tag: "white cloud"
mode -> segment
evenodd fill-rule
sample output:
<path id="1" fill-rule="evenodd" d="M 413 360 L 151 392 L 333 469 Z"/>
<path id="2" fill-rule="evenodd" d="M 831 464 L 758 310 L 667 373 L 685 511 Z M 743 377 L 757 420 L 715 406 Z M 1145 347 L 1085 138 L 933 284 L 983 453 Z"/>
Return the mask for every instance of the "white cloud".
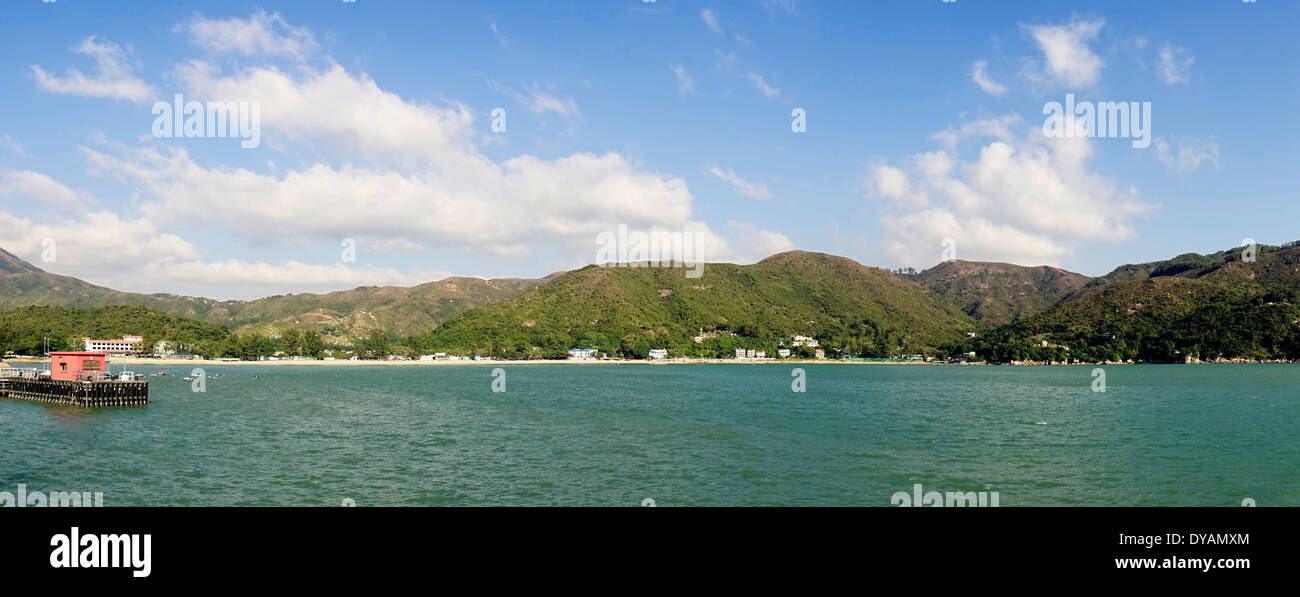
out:
<path id="1" fill-rule="evenodd" d="M 715 50 L 715 54 L 718 59 L 714 67 L 719 70 L 731 70 L 736 66 L 737 60 L 737 55 L 733 52 L 727 52 L 725 53 L 720 50 Z"/>
<path id="2" fill-rule="evenodd" d="M 1088 163 L 1094 151 L 1090 138 L 1045 138 L 1038 127 L 1030 127 L 1027 136 L 1006 137 L 1009 118 L 967 124 L 945 133 L 954 146 L 966 138 L 982 139 L 977 156 L 964 161 L 947 150 L 913 155 L 900 166 L 878 165 L 868 170 L 868 197 L 886 200 L 877 214 L 887 230 L 886 248 L 903 266 L 926 267 L 939 260 L 944 239 L 954 239 L 960 259 L 1009 261 L 1029 265 L 1054 264 L 1072 253 L 1083 242 L 1120 242 L 1135 235 L 1130 218 L 1149 212 L 1154 207 L 1139 200 L 1134 189 L 1119 191 L 1108 179 L 1092 171 Z"/>
<path id="3" fill-rule="evenodd" d="M 947 149 L 951 150 L 955 149 L 961 140 L 982 137 L 990 137 L 1004 141 L 1012 141 L 1018 136 L 1012 132 L 1012 128 L 1020 124 L 1021 119 L 1013 113 L 999 118 L 987 118 L 967 122 L 956 128 L 950 128 L 931 134 L 931 139 L 938 141 Z"/>
<path id="4" fill-rule="evenodd" d="M 1105 23 L 1104 19 L 1082 20 L 1076 18 L 1066 25 L 1042 25 L 1024 26 L 1044 54 L 1046 62 L 1046 74 L 1058 82 L 1071 87 L 1088 87 L 1097 82 L 1103 62 L 1088 45 L 1097 35 Z"/>
<path id="5" fill-rule="evenodd" d="M 1166 45 L 1159 50 L 1158 72 L 1163 82 L 1169 85 L 1187 81 L 1187 74 L 1196 59 L 1183 48 Z"/>
<path id="6" fill-rule="evenodd" d="M 526 104 L 533 113 L 538 114 L 550 112 L 568 119 L 580 120 L 582 116 L 573 97 L 560 97 L 553 94 L 537 85 L 533 85 L 527 88 L 527 99 Z"/>
<path id="7" fill-rule="evenodd" d="M 383 90 L 365 74 L 354 76 L 336 63 L 318 71 L 301 69 L 291 75 L 272 67 L 253 67 L 225 77 L 217 67 L 199 61 L 189 61 L 177 68 L 177 76 L 189 95 L 211 98 L 215 101 L 255 100 L 261 107 L 263 138 L 269 129 L 285 137 L 282 141 L 310 139 L 314 148 L 321 143 L 343 154 L 376 160 L 391 159 L 453 159 L 471 151 L 473 117 L 468 108 L 459 104 L 440 106 L 410 102 L 391 92 Z"/>
<path id="8" fill-rule="evenodd" d="M 717 166 L 712 166 L 706 170 L 707 172 L 719 179 L 732 185 L 736 190 L 740 194 L 747 197 L 759 199 L 767 199 L 771 196 L 766 184 L 758 184 L 749 182 L 737 176 L 732 169 L 723 170 Z"/>
<path id="9" fill-rule="evenodd" d="M 715 14 L 712 9 L 705 9 L 701 11 L 700 16 L 710 29 L 716 33 L 722 33 L 723 31 L 718 22 Z"/>
<path id="10" fill-rule="evenodd" d="M 1 136 L 8 147 L 18 156 L 26 156 L 26 150 L 24 145 L 20 142 L 12 138 L 8 134 L 4 134 Z"/>
<path id="11" fill-rule="evenodd" d="M 215 54 L 230 53 L 248 56 L 259 55 L 284 56 L 299 60 L 303 60 L 316 51 L 319 47 L 313 36 L 306 28 L 289 26 L 278 13 L 269 15 L 262 10 L 247 18 L 214 19 L 198 16 L 175 27 L 174 31 L 187 33 L 192 43 Z"/>
<path id="12" fill-rule="evenodd" d="M 1172 172 L 1185 173 L 1197 170 L 1204 164 L 1208 163 L 1218 167 L 1220 151 L 1217 138 L 1211 137 L 1204 139 L 1198 139 L 1192 138 L 1179 140 L 1172 144 L 1164 138 L 1156 138 L 1154 144 L 1156 149 L 1155 157 Z"/>
<path id="13" fill-rule="evenodd" d="M 45 174 L 28 170 L 9 170 L 0 172 L 0 195 L 16 195 L 28 197 L 54 206 L 65 207 L 84 205 L 91 201 L 91 197 L 86 193 L 74 190 L 54 180 Z"/>
<path id="14" fill-rule="evenodd" d="M 294 284 L 346 285 L 429 281 L 429 272 L 401 272 L 377 268 L 351 268 L 341 273 L 328 256 L 324 265 L 201 259 L 199 249 L 177 235 L 202 223 L 205 242 L 252 245 L 270 251 L 287 240 L 336 246 L 342 238 L 409 251 L 461 250 L 513 259 L 533 254 L 566 255 L 588 263 L 596 257 L 595 236 L 625 225 L 634 230 L 692 231 L 705 240 L 708 259 L 724 260 L 739 255 L 736 242 L 767 248 L 781 245 L 782 235 L 746 228 L 742 236 L 721 237 L 692 216 L 694 199 L 682 178 L 652 171 L 619 153 L 576 153 L 549 158 L 524 154 L 505 159 L 488 158 L 478 147 L 473 112 L 457 101 L 434 104 L 407 99 L 382 88 L 364 73 L 351 73 L 330 59 L 316 67 L 300 64 L 288 71 L 270 66 L 245 66 L 228 73 L 209 63 L 192 59 L 175 68 L 175 79 L 187 96 L 255 101 L 261 104 L 263 136 L 271 147 L 296 157 L 266 171 L 202 162 L 166 139 L 139 147 L 103 141 L 81 149 L 91 172 L 118 180 L 134 198 L 135 214 L 57 223 L 24 221 L 0 210 L 0 241 L 31 250 L 46 236 L 64 239 L 92 229 L 103 236 L 82 235 L 66 247 L 60 239 L 60 266 L 84 263 L 68 274 L 96 273 L 90 279 L 127 290 L 169 290 L 168 279 L 194 293 L 251 296 L 264 291 L 301 291 Z M 575 101 L 556 96 L 553 89 L 534 85 L 518 95 L 532 111 L 582 118 Z M 144 253 L 116 254 L 122 238 L 138 239 Z M 333 153 L 341 163 L 321 162 L 320 153 Z"/>
<path id="15" fill-rule="evenodd" d="M 684 94 L 695 93 L 694 81 L 688 74 L 685 68 L 681 65 L 671 65 L 670 69 L 675 75 L 679 92 Z"/>
<path id="16" fill-rule="evenodd" d="M 761 75 L 755 73 L 751 73 L 747 76 L 753 83 L 756 89 L 765 96 L 769 98 L 774 98 L 780 96 L 780 90 L 768 84 Z"/>
<path id="17" fill-rule="evenodd" d="M 500 47 L 505 48 L 508 46 L 507 39 L 501 34 L 495 21 L 488 23 L 491 30 L 499 43 Z"/>
<path id="18" fill-rule="evenodd" d="M 975 83 L 985 92 L 994 96 L 1001 96 L 1007 92 L 1007 88 L 993 80 L 986 72 L 988 61 L 980 60 L 974 62 L 972 69 L 972 77 Z"/>
<path id="19" fill-rule="evenodd" d="M 756 262 L 775 254 L 792 250 L 796 247 L 789 238 L 782 234 L 760 229 L 753 224 L 748 222 L 728 221 L 728 228 L 738 231 L 738 235 L 734 238 L 733 243 L 737 248 L 736 252 L 732 255 L 733 262 L 743 264 Z"/>
<path id="20" fill-rule="evenodd" d="M 760 4 L 769 15 L 773 16 L 779 11 L 792 15 L 796 13 L 796 4 L 795 0 L 759 0 Z"/>
<path id="21" fill-rule="evenodd" d="M 110 211 L 88 212 L 75 219 L 49 224 L 40 224 L 0 211 L 0 246 L 32 261 L 47 271 L 75 277 L 111 288 L 144 292 L 164 292 L 226 298 L 250 299 L 277 294 L 334 290 L 365 285 L 413 285 L 447 277 L 447 271 L 422 269 L 404 272 L 397 269 L 354 263 L 305 264 L 291 259 L 277 264 L 229 259 L 213 262 L 203 260 L 195 246 L 176 235 L 162 232 L 145 218 L 125 219 Z M 55 263 L 38 262 L 45 238 L 55 240 Z"/>
<path id="22" fill-rule="evenodd" d="M 92 58 L 96 64 L 96 72 L 92 77 L 75 68 L 68 68 L 63 77 L 48 73 L 37 64 L 30 67 L 38 86 L 45 91 L 65 94 L 144 102 L 153 96 L 153 88 L 134 75 L 135 67 L 129 61 L 129 52 L 114 42 L 98 40 L 95 36 L 89 36 L 73 51 Z"/>

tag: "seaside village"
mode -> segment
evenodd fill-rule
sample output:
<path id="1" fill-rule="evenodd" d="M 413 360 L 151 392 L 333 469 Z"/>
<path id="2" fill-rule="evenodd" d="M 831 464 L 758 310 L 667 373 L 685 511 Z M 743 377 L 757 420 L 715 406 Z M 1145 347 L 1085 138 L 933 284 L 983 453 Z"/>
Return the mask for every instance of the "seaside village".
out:
<path id="1" fill-rule="evenodd" d="M 104 340 L 87 337 L 78 338 L 81 350 L 77 354 L 94 354 L 100 357 L 189 359 L 200 360 L 199 356 L 186 353 L 183 346 L 170 341 L 158 341 L 151 347 L 146 347 L 144 336 L 127 334 L 120 338 Z M 796 358 L 828 359 L 826 351 L 814 336 L 794 335 L 778 342 L 774 355 L 763 349 L 735 348 L 733 359 L 739 361 L 759 361 Z M 384 360 L 397 361 L 489 361 L 494 359 L 488 356 L 448 354 L 442 351 L 418 356 L 387 355 Z M 286 355 L 280 352 L 270 355 L 260 356 L 255 360 L 268 361 L 319 360 L 362 360 L 357 354 L 348 354 L 339 358 L 327 352 L 319 358 L 296 355 Z M 593 347 L 568 349 L 567 360 L 579 361 L 621 360 Z M 934 358 L 917 354 L 886 358 L 834 357 L 840 360 L 894 362 L 931 362 Z M 705 331 L 701 329 L 693 339 L 696 344 L 723 336 L 739 337 L 734 331 Z M 667 348 L 650 348 L 646 360 L 659 361 L 679 360 L 671 356 Z M 212 360 L 234 362 L 240 359 L 225 357 Z M 965 357 L 974 358 L 974 353 L 968 353 Z"/>

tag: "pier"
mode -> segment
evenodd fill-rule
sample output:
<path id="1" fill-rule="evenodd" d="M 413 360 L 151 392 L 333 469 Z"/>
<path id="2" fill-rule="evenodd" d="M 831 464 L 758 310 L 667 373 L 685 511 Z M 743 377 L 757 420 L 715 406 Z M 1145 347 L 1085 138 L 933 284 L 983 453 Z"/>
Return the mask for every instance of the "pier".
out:
<path id="1" fill-rule="evenodd" d="M 89 407 L 143 406 L 149 404 L 147 380 L 133 379 L 133 375 L 125 374 L 118 380 L 108 371 L 105 353 L 88 352 L 51 352 L 51 371 L 43 372 L 36 369 L 26 370 L 0 367 L 0 398 L 19 399 L 54 404 Z"/>
<path id="2" fill-rule="evenodd" d="M 17 399 L 56 404 L 90 407 L 142 406 L 149 404 L 148 391 L 148 381 L 70 381 L 36 377 L 2 376 L 0 380 L 0 398 Z"/>

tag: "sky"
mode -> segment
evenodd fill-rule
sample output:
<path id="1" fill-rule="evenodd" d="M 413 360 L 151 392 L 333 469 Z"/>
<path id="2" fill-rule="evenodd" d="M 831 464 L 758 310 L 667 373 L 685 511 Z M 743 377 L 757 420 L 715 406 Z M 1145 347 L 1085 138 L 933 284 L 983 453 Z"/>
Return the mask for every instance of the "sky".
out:
<path id="1" fill-rule="evenodd" d="M 1300 239 L 1297 92 L 1300 88 L 1300 3 L 1282 0 L 1179 2 L 810 1 L 806 0 L 515 2 L 346 1 L 137 3 L 25 0 L 9 4 L 0 29 L 0 246 L 44 269 L 122 290 L 239 298 L 432 281 L 450 275 L 531 278 L 599 261 L 600 240 L 623 230 L 687 235 L 703 260 L 748 263 L 792 249 L 836 253 L 872 266 L 926 268 L 946 258 L 1052 265 L 1099 276 L 1118 266 L 1240 246 L 1245 238 L 1272 245 Z M 1133 105 L 1129 130 L 1047 128 L 1052 102 Z M 205 119 L 185 136 L 187 104 L 241 107 L 244 127 L 224 136 Z M 182 121 L 167 115 L 180 94 Z"/>

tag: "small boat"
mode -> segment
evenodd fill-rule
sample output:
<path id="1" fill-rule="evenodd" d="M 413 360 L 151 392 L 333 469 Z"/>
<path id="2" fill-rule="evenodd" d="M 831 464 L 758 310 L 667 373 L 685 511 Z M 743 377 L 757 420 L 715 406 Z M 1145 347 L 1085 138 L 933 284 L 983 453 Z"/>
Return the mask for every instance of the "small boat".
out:
<path id="1" fill-rule="evenodd" d="M 190 377 L 183 377 L 182 380 L 185 381 L 192 381 L 194 380 Z"/>
<path id="2" fill-rule="evenodd" d="M 154 375 L 159 376 L 164 376 L 168 374 L 165 372 L 161 372 L 161 371 L 157 373 Z"/>

